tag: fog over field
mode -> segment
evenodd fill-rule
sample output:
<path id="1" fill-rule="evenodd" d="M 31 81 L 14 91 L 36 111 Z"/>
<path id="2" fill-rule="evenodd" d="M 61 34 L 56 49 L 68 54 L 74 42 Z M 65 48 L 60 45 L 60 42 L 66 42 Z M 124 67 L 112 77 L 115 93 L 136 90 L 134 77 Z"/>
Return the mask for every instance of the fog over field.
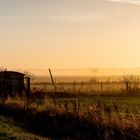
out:
<path id="1" fill-rule="evenodd" d="M 58 76 L 112 76 L 129 75 L 140 75 L 140 68 L 83 68 L 75 69 L 77 68 L 73 69 L 57 69 L 53 68 L 52 69 L 51 68 L 53 75 Z M 28 71 L 35 75 L 40 76 L 49 76 L 49 72 L 47 68 L 45 69 L 29 69 L 25 71 Z"/>

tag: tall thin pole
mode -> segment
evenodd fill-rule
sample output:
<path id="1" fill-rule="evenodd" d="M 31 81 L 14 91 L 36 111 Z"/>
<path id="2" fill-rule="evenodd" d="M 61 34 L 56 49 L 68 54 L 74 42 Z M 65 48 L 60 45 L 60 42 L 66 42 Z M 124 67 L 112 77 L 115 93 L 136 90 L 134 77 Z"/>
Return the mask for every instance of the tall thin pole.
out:
<path id="1" fill-rule="evenodd" d="M 54 80 L 52 74 L 50 67 L 49 70 L 50 75 L 52 83 L 52 84 L 54 88 L 54 92 L 56 93 L 56 88 Z M 53 96 L 53 99 L 55 107 L 56 109 L 56 103 L 55 96 Z"/>
<path id="2" fill-rule="evenodd" d="M 56 92 L 56 88 L 54 80 L 52 74 L 50 67 L 49 70 L 50 75 L 52 83 L 52 84 L 54 88 L 55 93 Z"/>
<path id="3" fill-rule="evenodd" d="M 27 97 L 31 96 L 30 95 L 30 77 L 27 77 Z"/>

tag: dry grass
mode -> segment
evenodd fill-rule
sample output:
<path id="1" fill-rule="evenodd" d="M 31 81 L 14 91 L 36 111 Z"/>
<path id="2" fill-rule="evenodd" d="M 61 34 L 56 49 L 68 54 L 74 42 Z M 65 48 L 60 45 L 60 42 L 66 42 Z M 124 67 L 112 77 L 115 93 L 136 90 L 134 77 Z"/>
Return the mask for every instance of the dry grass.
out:
<path id="1" fill-rule="evenodd" d="M 122 113 L 118 105 L 114 103 L 108 104 L 104 104 L 99 101 L 91 106 L 87 106 L 85 111 L 80 110 L 80 105 L 78 101 L 73 102 L 70 107 L 66 101 L 61 104 L 56 104 L 55 100 L 49 98 L 45 98 L 46 102 L 39 104 L 35 101 L 31 100 L 19 99 L 14 99 L 8 98 L 5 102 L 0 104 L 0 114 L 13 119 L 15 121 L 22 127 L 30 132 L 40 135 L 49 137 L 50 138 L 65 139 L 69 138 L 74 139 L 140 139 L 140 122 L 139 109 L 136 114 L 131 113 L 127 107 L 124 114 Z M 21 126 L 20 122 L 23 122 Z"/>

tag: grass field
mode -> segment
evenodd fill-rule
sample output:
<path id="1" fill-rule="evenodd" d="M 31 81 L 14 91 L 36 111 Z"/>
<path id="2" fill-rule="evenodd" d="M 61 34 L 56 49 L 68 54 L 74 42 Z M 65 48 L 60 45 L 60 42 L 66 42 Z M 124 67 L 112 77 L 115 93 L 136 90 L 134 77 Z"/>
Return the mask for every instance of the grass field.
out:
<path id="1" fill-rule="evenodd" d="M 140 109 L 140 98 L 139 96 L 135 97 L 125 96 L 127 97 L 123 96 L 116 96 L 118 97 L 110 96 L 87 96 L 87 97 L 67 98 L 57 98 L 56 101 L 57 104 L 64 104 L 66 102 L 70 105 L 74 102 L 79 102 L 80 108 L 82 110 L 83 110 L 100 102 L 103 107 L 104 104 L 112 106 L 112 104 L 116 104 L 121 112 L 123 112 L 127 109 L 129 109 L 132 113 L 134 112 L 135 114 L 137 109 L 138 110 Z M 138 113 L 138 111 L 136 112 Z"/>
<path id="2" fill-rule="evenodd" d="M 57 83 L 55 92 L 54 87 L 50 84 L 46 85 L 45 83 L 37 83 L 31 84 L 31 92 L 29 97 L 10 97 L 4 100 L 0 100 L 0 139 L 26 139 L 28 140 L 37 139 L 41 140 L 46 139 L 60 139 L 64 140 L 75 139 L 94 139 L 98 140 L 107 139 L 105 140 L 111 139 L 115 140 L 120 139 L 130 139 L 135 140 L 140 139 L 140 90 L 138 85 L 139 83 L 135 83 L 135 81 L 127 81 L 123 83 L 121 82 L 107 82 L 83 83 L 82 82 L 76 83 Z"/>
<path id="3" fill-rule="evenodd" d="M 96 139 L 117 139 L 119 136 L 119 139 L 139 139 L 140 137 L 139 132 L 140 134 L 140 96 L 136 95 L 137 96 L 123 95 L 117 95 L 112 94 L 112 96 L 94 95 L 88 94 L 90 95 L 75 95 L 67 93 L 44 93 L 38 92 L 36 93 L 32 93 L 30 99 L 22 98 L 9 98 L 3 102 L 0 103 L 0 115 L 5 117 L 1 117 L 1 123 L 0 127 L 1 131 L 1 138 L 5 139 L 6 138 L 14 137 L 16 139 L 45 139 L 41 137 L 49 139 Z M 3 129 L 3 125 L 5 126 Z M 6 117 L 7 119 L 3 118 Z M 21 133 L 21 135 L 18 134 Z"/>

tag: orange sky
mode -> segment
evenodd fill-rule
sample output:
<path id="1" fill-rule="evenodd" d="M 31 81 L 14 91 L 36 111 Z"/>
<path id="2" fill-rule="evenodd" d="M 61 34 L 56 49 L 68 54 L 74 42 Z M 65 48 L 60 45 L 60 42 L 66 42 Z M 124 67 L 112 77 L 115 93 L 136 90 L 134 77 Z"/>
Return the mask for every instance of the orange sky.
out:
<path id="1" fill-rule="evenodd" d="M 109 67 L 139 67 L 140 54 L 139 56 L 140 48 L 140 0 L 76 0 L 40 0 L 42 1 L 34 0 L 12 0 L 1 0 L 0 3 L 0 62 L 1 66 L 11 69 L 50 68 L 66 68 Z"/>

